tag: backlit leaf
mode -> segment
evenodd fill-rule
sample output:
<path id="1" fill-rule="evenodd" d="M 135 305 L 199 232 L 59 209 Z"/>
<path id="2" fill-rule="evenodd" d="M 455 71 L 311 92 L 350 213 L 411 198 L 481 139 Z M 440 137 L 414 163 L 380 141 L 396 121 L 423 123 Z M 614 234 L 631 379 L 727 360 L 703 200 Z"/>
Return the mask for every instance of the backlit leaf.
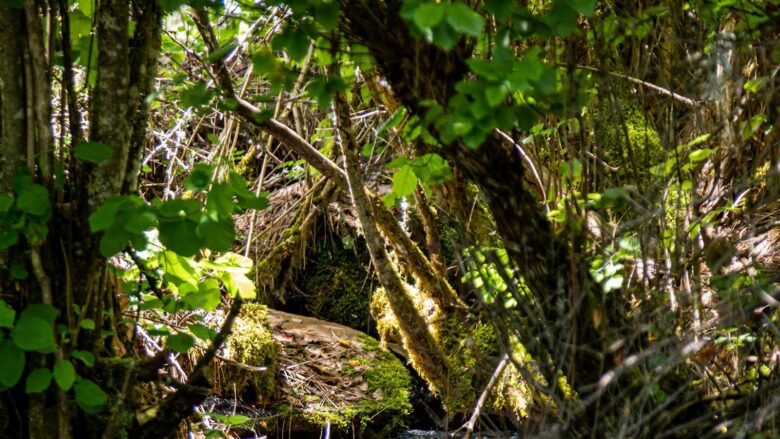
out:
<path id="1" fill-rule="evenodd" d="M 417 184 L 417 177 L 410 166 L 404 166 L 395 173 L 393 177 L 392 187 L 395 194 L 400 197 L 410 195 L 414 190 Z"/>

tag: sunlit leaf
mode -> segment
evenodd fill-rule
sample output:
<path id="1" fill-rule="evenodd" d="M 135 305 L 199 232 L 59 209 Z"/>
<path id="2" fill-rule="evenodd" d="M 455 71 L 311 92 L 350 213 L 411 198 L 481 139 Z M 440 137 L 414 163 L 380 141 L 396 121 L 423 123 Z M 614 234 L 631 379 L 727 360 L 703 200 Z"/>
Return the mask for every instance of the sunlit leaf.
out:
<path id="1" fill-rule="evenodd" d="M 412 166 L 404 166 L 397 171 L 394 175 L 392 185 L 393 191 L 397 196 L 401 197 L 409 195 L 413 192 L 417 184 L 418 179 L 411 167 Z"/>

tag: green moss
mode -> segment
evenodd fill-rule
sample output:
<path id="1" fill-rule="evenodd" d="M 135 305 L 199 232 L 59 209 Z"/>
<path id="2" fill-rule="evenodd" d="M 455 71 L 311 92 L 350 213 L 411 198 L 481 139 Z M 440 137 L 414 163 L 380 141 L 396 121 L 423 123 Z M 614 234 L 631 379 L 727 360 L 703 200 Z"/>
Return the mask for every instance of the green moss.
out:
<path id="1" fill-rule="evenodd" d="M 400 361 L 391 354 L 382 350 L 377 340 L 365 335 L 358 337 L 367 355 L 357 356 L 346 359 L 346 363 L 350 365 L 342 370 L 343 375 L 354 377 L 355 381 L 364 381 L 368 387 L 364 392 L 366 396 L 357 401 L 337 408 L 330 401 L 321 401 L 319 397 L 312 395 L 307 395 L 304 409 L 300 410 L 284 405 L 275 408 L 276 413 L 294 417 L 307 423 L 322 426 L 329 424 L 335 429 L 357 428 L 361 437 L 386 437 L 396 428 L 404 425 L 404 419 L 412 411 L 409 399 L 411 380 L 409 373 Z"/>
<path id="2" fill-rule="evenodd" d="M 447 354 L 449 367 L 454 373 L 449 378 L 446 387 L 441 389 L 432 389 L 442 402 L 450 414 L 464 414 L 473 409 L 475 402 L 491 378 L 495 361 L 501 354 L 495 328 L 487 322 L 486 316 L 475 315 L 465 322 L 449 317 L 431 319 L 435 322 L 431 327 L 438 343 Z M 554 404 L 549 398 L 536 392 L 525 381 L 520 374 L 511 363 L 505 370 L 491 395 L 490 405 L 497 410 L 509 412 L 520 418 L 527 417 L 530 406 L 547 410 L 554 410 Z M 383 343 L 403 344 L 396 319 L 390 310 L 383 290 L 379 288 L 375 293 L 372 303 L 372 313 L 377 319 L 377 325 Z M 537 381 L 544 382 L 543 378 L 535 366 L 533 360 L 518 341 L 513 344 L 513 356 L 528 368 Z M 563 392 L 576 396 L 563 378 L 560 385 L 565 387 Z"/>
<path id="3" fill-rule="evenodd" d="M 348 247 L 340 243 L 327 242 L 313 255 L 309 256 L 306 269 L 300 282 L 302 291 L 308 296 L 307 308 L 315 317 L 365 331 L 369 322 L 369 303 L 371 299 L 371 286 L 373 273 L 369 273 L 366 268 L 369 257 L 361 240 Z"/>
<path id="4" fill-rule="evenodd" d="M 439 337 L 439 342 L 447 353 L 453 370 L 460 372 L 451 377 L 450 386 L 443 398 L 444 405 L 453 413 L 465 413 L 473 408 L 474 403 L 490 377 L 491 371 L 484 366 L 491 363 L 486 358 L 495 357 L 499 354 L 497 339 L 493 327 L 476 319 L 465 323 L 453 318 L 447 318 L 442 321 Z"/>
<path id="5" fill-rule="evenodd" d="M 263 305 L 256 303 L 248 303 L 243 305 L 241 312 L 234 322 L 231 335 L 226 342 L 225 349 L 229 358 L 237 362 L 252 366 L 267 367 L 266 371 L 261 373 L 254 373 L 226 363 L 222 369 L 222 382 L 230 384 L 230 389 L 234 385 L 239 393 L 244 396 L 251 395 L 258 401 L 265 401 L 273 394 L 278 355 L 281 347 L 272 337 L 268 317 L 267 308 Z"/>
<path id="6" fill-rule="evenodd" d="M 640 178 L 646 179 L 651 177 L 648 165 L 655 165 L 667 159 L 657 131 L 640 107 L 627 103 L 622 102 L 614 105 L 615 109 L 605 108 L 609 104 L 602 103 L 600 108 L 597 112 L 596 119 L 603 121 L 597 132 L 598 140 L 603 149 L 603 153 L 606 162 L 619 167 L 618 174 L 619 181 L 624 181 L 632 178 L 635 171 Z"/>
<path id="7" fill-rule="evenodd" d="M 368 392 L 374 396 L 381 391 L 381 396 L 377 399 L 372 398 L 364 400 L 359 403 L 359 408 L 361 412 L 374 415 L 384 413 L 384 419 L 382 431 L 389 433 L 393 428 L 403 425 L 404 417 L 410 413 L 412 408 L 409 399 L 411 380 L 409 373 L 400 361 L 388 352 L 382 351 L 376 339 L 365 336 L 360 338 L 364 345 L 364 349 L 375 353 L 377 358 L 355 357 L 353 361 L 372 366 L 365 371 L 363 376 L 369 385 Z M 361 419 L 362 423 L 368 419 Z"/>

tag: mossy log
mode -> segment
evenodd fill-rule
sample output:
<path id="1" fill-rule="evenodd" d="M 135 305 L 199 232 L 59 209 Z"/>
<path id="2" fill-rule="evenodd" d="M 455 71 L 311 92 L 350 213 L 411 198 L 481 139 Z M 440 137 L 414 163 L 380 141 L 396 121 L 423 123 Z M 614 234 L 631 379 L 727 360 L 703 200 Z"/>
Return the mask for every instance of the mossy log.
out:
<path id="1" fill-rule="evenodd" d="M 229 414 L 239 413 L 250 417 L 255 430 L 270 432 L 278 429 L 294 433 L 295 437 L 318 437 L 327 424 L 346 433 L 349 428 L 362 437 L 387 437 L 393 429 L 402 425 L 411 408 L 409 400 L 410 376 L 403 364 L 393 355 L 380 349 L 378 341 L 359 331 L 331 322 L 270 309 L 258 304 L 247 304 L 234 324 L 234 332 L 223 350 L 224 356 L 215 369 L 217 389 L 220 396 L 215 405 L 215 412 Z M 235 397 L 239 397 L 231 404 L 217 404 Z M 249 371 L 250 367 L 265 367 L 265 371 Z"/>

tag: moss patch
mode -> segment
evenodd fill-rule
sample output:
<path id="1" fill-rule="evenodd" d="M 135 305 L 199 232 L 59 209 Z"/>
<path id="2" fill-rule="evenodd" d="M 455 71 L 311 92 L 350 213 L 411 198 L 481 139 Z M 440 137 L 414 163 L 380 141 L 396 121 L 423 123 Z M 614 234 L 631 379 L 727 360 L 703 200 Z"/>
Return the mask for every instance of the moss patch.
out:
<path id="1" fill-rule="evenodd" d="M 292 431 L 316 430 L 328 424 L 335 430 L 355 432 L 361 437 L 387 437 L 390 431 L 403 424 L 411 409 L 409 398 L 411 379 L 408 371 L 398 359 L 381 349 L 378 341 L 359 331 L 334 323 L 270 309 L 270 321 L 275 335 L 283 346 L 279 356 L 279 384 L 277 404 L 274 408 L 275 413 L 294 418 Z"/>
<path id="2" fill-rule="evenodd" d="M 297 413 L 293 410 L 293 414 L 310 423 L 322 426 L 329 422 L 333 428 L 355 428 L 361 437 L 387 437 L 395 429 L 404 425 L 404 419 L 412 411 L 409 399 L 411 380 L 408 372 L 399 360 L 391 354 L 380 349 L 378 341 L 368 336 L 361 336 L 360 340 L 364 345 L 365 355 L 356 355 L 345 360 L 347 365 L 341 372 L 355 381 L 358 391 L 365 395 L 355 402 L 337 409 L 316 396 L 310 395 L 305 408 Z"/>
<path id="3" fill-rule="evenodd" d="M 372 293 L 371 287 L 373 274 L 367 271 L 369 257 L 362 239 L 346 244 L 327 240 L 315 254 L 309 256 L 306 269 L 302 274 L 300 283 L 303 293 L 307 295 L 307 302 L 305 306 L 315 317 L 361 330 L 369 329 L 369 304 Z"/>
<path id="4" fill-rule="evenodd" d="M 274 392 L 277 362 L 280 346 L 271 336 L 267 310 L 266 306 L 256 303 L 248 303 L 243 305 L 241 312 L 234 322 L 231 335 L 225 345 L 225 356 L 237 362 L 252 366 L 267 368 L 265 372 L 259 373 L 248 371 L 227 363 L 223 365 L 218 376 L 218 381 L 224 384 L 220 386 L 227 392 L 232 392 L 233 386 L 245 402 L 256 401 L 260 402 L 267 401 Z"/>

